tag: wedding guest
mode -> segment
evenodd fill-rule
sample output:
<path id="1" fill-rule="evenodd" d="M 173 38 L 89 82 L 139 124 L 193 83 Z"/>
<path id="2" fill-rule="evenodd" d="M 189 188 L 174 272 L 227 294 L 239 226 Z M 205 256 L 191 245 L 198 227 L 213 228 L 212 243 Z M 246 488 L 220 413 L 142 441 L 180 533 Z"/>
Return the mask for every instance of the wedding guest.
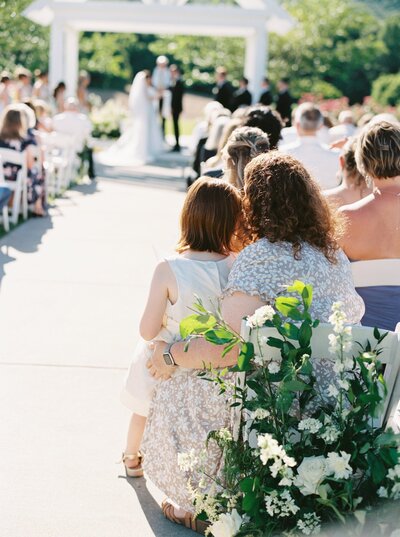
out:
<path id="1" fill-rule="evenodd" d="M 281 132 L 284 125 L 280 116 L 277 112 L 266 106 L 256 105 L 248 108 L 247 112 L 243 118 L 242 126 L 255 127 L 259 128 L 268 135 L 270 147 L 272 149 L 277 149 L 279 141 L 281 137 Z"/>
<path id="2" fill-rule="evenodd" d="M 32 211 L 35 216 L 45 216 L 45 186 L 43 172 L 37 164 L 34 153 L 31 146 L 35 143 L 29 135 L 28 137 L 27 116 L 20 107 L 26 105 L 9 105 L 3 112 L 0 121 L 0 147 L 26 153 L 27 162 L 28 178 L 27 184 L 28 188 L 28 203 L 34 207 Z M 3 162 L 3 167 L 5 179 L 11 181 L 16 181 L 18 172 L 21 167 L 7 162 Z"/>
<path id="3" fill-rule="evenodd" d="M 296 279 L 313 285 L 313 300 L 309 314 L 323 322 L 328 322 L 333 302 L 342 301 L 349 323 L 358 323 L 364 312 L 363 302 L 354 289 L 349 261 L 339 247 L 337 239 L 341 231 L 338 217 L 332 213 L 318 186 L 301 163 L 292 157 L 275 151 L 254 158 L 245 169 L 244 210 L 252 244 L 244 248 L 234 262 L 221 303 L 222 317 L 234 331 L 240 333 L 243 318 L 265 304 L 270 304 Z M 171 376 L 172 378 L 160 384 L 154 399 L 145 436 L 145 467 L 150 469 L 149 476 L 170 499 L 181 508 L 179 514 L 175 511 L 175 522 L 182 523 L 195 511 L 185 487 L 189 478 L 196 480 L 198 475 L 178 468 L 177 461 L 178 452 L 200 452 L 204 446 L 204 436 L 195 434 L 198 422 L 202 423 L 202 408 L 198 408 L 196 391 L 179 382 L 177 374 L 181 367 L 200 370 L 206 367 L 222 368 L 236 364 L 238 351 L 234 349 L 222 357 L 221 347 L 216 346 L 201 338 L 195 338 L 188 345 L 180 340 L 167 348 L 172 357 L 171 364 L 164 360 L 165 343 L 155 343 L 153 356 L 148 365 L 151 373 L 157 378 Z M 316 366 L 317 381 L 324 385 L 328 376 L 324 362 Z M 213 476 L 218 478 L 218 468 L 207 472 L 203 485 L 211 486 Z M 223 414 L 220 406 L 217 414 Z M 179 408 L 179 420 L 175 419 Z M 217 457 L 213 464 L 220 463 Z"/>
<path id="4" fill-rule="evenodd" d="M 283 77 L 278 83 L 278 88 L 279 92 L 276 104 L 276 109 L 280 116 L 287 126 L 291 126 L 291 113 L 292 107 L 294 100 L 289 91 L 289 79 Z"/>
<path id="5" fill-rule="evenodd" d="M 233 89 L 230 83 L 227 79 L 227 70 L 223 67 L 218 67 L 216 70 L 216 85 L 213 90 L 214 97 L 217 102 L 221 103 L 223 107 L 227 109 L 232 110 L 232 105 Z"/>
<path id="6" fill-rule="evenodd" d="M 234 130 L 230 136 L 222 152 L 225 164 L 224 179 L 235 186 L 241 191 L 244 187 L 244 174 L 246 165 L 254 158 L 258 155 L 268 152 L 270 148 L 268 135 L 258 128 L 254 127 L 239 127 Z"/>
<path id="7" fill-rule="evenodd" d="M 153 340 L 163 341 L 165 353 L 168 359 L 168 347 L 179 338 L 179 322 L 190 314 L 194 295 L 198 296 L 207 308 L 215 309 L 218 299 L 227 282 L 229 272 L 234 259 L 231 252 L 234 247 L 234 238 L 242 217 L 240 195 L 234 187 L 222 181 L 200 178 L 189 190 L 182 210 L 180 223 L 181 235 L 177 249 L 178 255 L 164 259 L 155 269 L 145 310 L 140 323 L 140 334 L 144 341 L 139 344 L 127 376 L 122 396 L 123 401 L 133 413 L 129 428 L 126 447 L 122 458 L 129 476 L 136 477 L 142 475 L 140 446 L 147 416 L 149 415 L 149 428 L 157 427 L 162 435 L 163 418 L 160 414 L 154 423 L 150 404 L 153 396 L 157 399 L 165 399 L 177 383 L 185 387 L 186 397 L 174 402 L 175 408 L 185 403 L 185 399 L 194 396 L 192 403 L 197 405 L 194 428 L 187 436 L 187 442 L 205 440 L 209 431 L 226 424 L 228 414 L 223 397 L 219 398 L 216 387 L 201 381 L 193 371 L 177 370 L 176 376 L 167 383 L 157 386 L 146 367 L 147 360 L 151 354 L 145 342 Z M 159 485 L 160 470 L 155 460 L 150 459 L 147 464 L 147 451 L 154 448 L 151 432 L 150 437 L 144 442 L 143 449 L 145 457 L 144 463 L 147 476 Z M 177 459 L 171 461 L 171 468 L 176 467 Z M 215 469 L 214 461 L 210 461 L 210 468 Z M 168 471 L 163 476 L 168 479 Z M 168 517 L 168 508 L 164 512 Z"/>
<path id="8" fill-rule="evenodd" d="M 78 82 L 77 93 L 77 97 L 79 104 L 79 108 L 81 112 L 87 114 L 91 109 L 91 105 L 89 101 L 88 87 L 89 87 L 91 79 L 89 73 L 85 71 L 81 71 L 79 75 Z"/>
<path id="9" fill-rule="evenodd" d="M 4 109 L 5 107 L 11 104 L 12 100 L 10 91 L 11 83 L 11 79 L 9 74 L 5 71 L 0 74 L 0 114 Z"/>
<path id="10" fill-rule="evenodd" d="M 261 86 L 262 88 L 262 92 L 259 99 L 259 103 L 265 106 L 269 106 L 273 103 L 273 99 L 270 87 L 270 83 L 268 78 L 264 78 Z"/>
<path id="11" fill-rule="evenodd" d="M 210 158 L 204 163 L 203 170 L 203 175 L 209 177 L 219 178 L 223 176 L 224 172 L 224 168 L 225 162 L 223 156 L 223 151 L 228 140 L 233 131 L 237 128 L 241 126 L 241 120 L 236 118 L 232 118 L 229 123 L 226 124 L 223 130 L 221 138 L 219 143 L 218 150 L 216 155 Z"/>
<path id="12" fill-rule="evenodd" d="M 48 78 L 48 73 L 45 71 L 36 70 L 34 73 L 36 78 L 33 88 L 32 97 L 40 100 L 45 102 L 49 102 L 50 98 L 50 92 Z"/>
<path id="13" fill-rule="evenodd" d="M 23 102 L 25 99 L 29 99 L 32 95 L 31 74 L 29 70 L 23 68 L 19 68 L 16 73 L 17 80 L 16 91 L 16 102 Z"/>
<path id="14" fill-rule="evenodd" d="M 169 89 L 171 92 L 171 108 L 175 140 L 175 145 L 173 151 L 179 152 L 181 148 L 180 145 L 180 139 L 179 118 L 183 110 L 184 83 L 182 79 L 180 69 L 177 65 L 173 64 L 170 68 L 171 80 L 171 84 Z"/>
<path id="15" fill-rule="evenodd" d="M 51 111 L 49 106 L 47 102 L 40 100 L 33 100 L 33 104 L 35 108 L 37 121 L 36 127 L 39 131 L 50 132 L 53 130 L 52 125 Z"/>
<path id="16" fill-rule="evenodd" d="M 53 102 L 55 113 L 60 113 L 64 112 L 65 106 L 65 100 L 66 84 L 62 81 L 57 84 L 57 85 L 54 90 L 53 95 Z"/>
<path id="17" fill-rule="evenodd" d="M 161 54 L 156 60 L 156 66 L 153 72 L 152 79 L 152 84 L 156 89 L 158 93 L 159 101 L 159 110 L 162 128 L 163 137 L 165 135 L 165 125 L 166 119 L 163 113 L 164 95 L 165 91 L 171 86 L 171 74 L 168 68 L 169 61 L 167 57 Z"/>
<path id="18" fill-rule="evenodd" d="M 338 119 L 338 125 L 332 127 L 329 131 L 330 143 L 334 143 L 338 140 L 345 138 L 349 138 L 355 135 L 357 129 L 353 113 L 351 110 L 345 110 L 340 113 Z"/>
<path id="19" fill-rule="evenodd" d="M 372 193 L 359 201 L 341 208 L 342 214 L 346 217 L 348 225 L 341 243 L 345 252 L 352 261 L 392 259 L 400 259 L 400 124 L 383 122 L 368 124 L 358 137 L 355 154 L 356 163 L 358 168 L 372 186 Z M 362 320 L 362 324 L 394 331 L 396 325 L 400 320 L 400 275 L 397 285 L 356 288 L 366 304 L 366 312 Z"/>
<path id="20" fill-rule="evenodd" d="M 213 115 L 212 123 L 210 129 L 209 134 L 200 155 L 200 164 L 206 161 L 210 158 L 216 155 L 218 150 L 219 144 L 225 127 L 230 123 L 231 117 L 231 112 L 227 109 L 221 109 L 216 111 Z"/>
<path id="21" fill-rule="evenodd" d="M 339 152 L 330 149 L 319 141 L 318 136 L 318 132 L 323 123 L 323 117 L 319 108 L 313 103 L 306 102 L 301 104 L 296 110 L 295 115 L 295 125 L 298 137 L 296 142 L 279 147 L 281 151 L 291 155 L 303 163 L 303 164 L 315 178 L 319 183 L 322 189 L 328 189 L 337 186 L 337 179 L 336 179 L 339 163 Z"/>
<path id="22" fill-rule="evenodd" d="M 325 197 L 337 207 L 350 204 L 360 200 L 371 193 L 371 189 L 366 184 L 365 179 L 358 169 L 355 159 L 356 138 L 351 138 L 344 146 L 339 158 L 339 170 L 338 174 L 341 181 L 338 187 L 324 191 Z"/>
<path id="23" fill-rule="evenodd" d="M 53 117 L 52 124 L 54 131 L 69 135 L 74 139 L 76 153 L 87 158 L 88 162 L 88 175 L 90 179 L 95 179 L 95 174 L 93 158 L 93 150 L 88 144 L 88 139 L 92 131 L 92 124 L 88 116 L 79 111 L 79 104 L 77 100 L 73 98 L 69 98 L 66 102 L 64 112 L 57 114 Z"/>
<path id="24" fill-rule="evenodd" d="M 234 92 L 232 98 L 232 104 L 231 108 L 233 112 L 234 111 L 241 107 L 251 106 L 252 102 L 252 95 L 248 88 L 249 83 L 248 78 L 242 77 L 239 82 L 239 89 Z"/>

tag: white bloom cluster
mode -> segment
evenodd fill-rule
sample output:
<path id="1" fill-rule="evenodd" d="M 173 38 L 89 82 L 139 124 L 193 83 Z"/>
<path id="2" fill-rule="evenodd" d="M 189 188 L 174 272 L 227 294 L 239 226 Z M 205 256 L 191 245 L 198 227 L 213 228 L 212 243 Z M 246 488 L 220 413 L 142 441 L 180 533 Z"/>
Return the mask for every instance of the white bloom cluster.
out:
<path id="1" fill-rule="evenodd" d="M 258 408 L 252 412 L 251 415 L 251 419 L 256 420 L 262 420 L 269 417 L 270 416 L 270 412 L 267 410 L 262 408 Z"/>
<path id="2" fill-rule="evenodd" d="M 197 516 L 204 511 L 207 515 L 208 520 L 212 521 L 216 521 L 219 515 L 218 510 L 219 506 L 219 502 L 215 496 L 216 491 L 213 484 L 207 487 L 208 489 L 207 493 L 202 492 L 197 488 L 193 488 L 189 480 L 187 485 L 188 491 L 193 504 L 195 505 L 194 515 Z"/>
<path id="3" fill-rule="evenodd" d="M 312 434 L 316 434 L 321 428 L 322 427 L 322 423 L 318 420 L 313 418 L 307 418 L 300 421 L 298 427 L 299 431 L 308 431 Z"/>
<path id="4" fill-rule="evenodd" d="M 389 469 L 387 474 L 387 478 L 392 482 L 388 488 L 380 487 L 377 492 L 380 497 L 385 498 L 390 498 L 394 500 L 400 500 L 400 464 L 398 464 L 393 468 Z"/>
<path id="5" fill-rule="evenodd" d="M 270 361 L 268 365 L 268 369 L 269 373 L 274 374 L 278 373 L 280 370 L 280 362 L 276 361 Z"/>
<path id="6" fill-rule="evenodd" d="M 219 515 L 218 520 L 211 525 L 206 532 L 209 534 L 211 533 L 214 537 L 234 537 L 239 531 L 243 521 L 242 517 L 238 513 L 236 509 L 233 509 L 231 513 L 223 513 Z"/>
<path id="7" fill-rule="evenodd" d="M 290 494 L 289 490 L 284 490 L 281 494 L 276 491 L 271 492 L 271 494 L 265 496 L 265 503 L 268 514 L 272 517 L 276 516 L 281 517 L 285 517 L 296 514 L 300 508 L 296 505 L 295 501 Z"/>
<path id="8" fill-rule="evenodd" d="M 226 428 L 223 428 L 219 430 L 217 434 L 219 439 L 224 442 L 228 442 L 232 441 L 232 435 L 230 431 Z"/>
<path id="9" fill-rule="evenodd" d="M 184 453 L 178 453 L 178 465 L 181 470 L 185 472 L 193 470 L 199 463 L 199 459 L 198 455 L 194 449 L 191 449 L 190 452 Z"/>
<path id="10" fill-rule="evenodd" d="M 257 437 L 257 442 L 260 449 L 260 457 L 264 466 L 271 460 L 274 461 L 270 467 L 271 475 L 275 478 L 278 473 L 284 471 L 288 467 L 293 467 L 296 465 L 296 461 L 292 457 L 288 456 L 285 450 L 269 433 L 266 433 Z"/>
<path id="11" fill-rule="evenodd" d="M 303 534 L 308 535 L 312 535 L 320 533 L 321 525 L 320 523 L 321 519 L 314 513 L 306 513 L 301 520 L 297 521 L 297 527 L 301 530 Z"/>
<path id="12" fill-rule="evenodd" d="M 349 465 L 350 455 L 341 450 L 340 455 L 334 452 L 328 453 L 328 457 L 321 456 L 305 457 L 297 470 L 297 474 L 294 480 L 294 484 L 298 487 L 301 493 L 305 496 L 313 494 L 319 494 L 319 489 L 323 481 L 326 477 L 333 476 L 337 479 L 348 479 L 353 472 L 351 466 Z"/>
<path id="13" fill-rule="evenodd" d="M 255 354 L 253 360 L 256 365 L 263 367 L 268 361 L 265 357 L 261 355 Z"/>
<path id="14" fill-rule="evenodd" d="M 253 315 L 247 318 L 246 325 L 251 328 L 261 327 L 264 326 L 265 322 L 272 319 L 275 314 L 275 311 L 272 306 L 267 305 L 257 309 Z"/>
<path id="15" fill-rule="evenodd" d="M 328 424 L 325 429 L 320 435 L 323 441 L 327 444 L 331 444 L 337 441 L 340 435 L 340 431 L 339 430 L 335 425 L 329 424 Z"/>
<path id="16" fill-rule="evenodd" d="M 328 320 L 333 326 L 334 334 L 329 334 L 329 349 L 332 354 L 335 354 L 342 349 L 345 352 L 349 352 L 352 346 L 351 327 L 349 326 L 344 326 L 347 320 L 346 315 L 343 310 L 343 302 L 335 302 L 332 306 L 332 313 Z"/>

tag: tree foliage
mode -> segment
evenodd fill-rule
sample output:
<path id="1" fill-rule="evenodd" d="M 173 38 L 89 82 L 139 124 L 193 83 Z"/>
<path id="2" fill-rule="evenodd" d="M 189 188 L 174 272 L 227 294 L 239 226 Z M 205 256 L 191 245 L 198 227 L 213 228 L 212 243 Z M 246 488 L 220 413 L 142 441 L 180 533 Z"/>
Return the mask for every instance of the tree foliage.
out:
<path id="1" fill-rule="evenodd" d="M 396 74 L 389 74 L 380 76 L 377 80 L 374 81 L 372 88 L 372 96 L 376 102 L 382 105 L 397 106 L 400 102 L 400 73 Z"/>

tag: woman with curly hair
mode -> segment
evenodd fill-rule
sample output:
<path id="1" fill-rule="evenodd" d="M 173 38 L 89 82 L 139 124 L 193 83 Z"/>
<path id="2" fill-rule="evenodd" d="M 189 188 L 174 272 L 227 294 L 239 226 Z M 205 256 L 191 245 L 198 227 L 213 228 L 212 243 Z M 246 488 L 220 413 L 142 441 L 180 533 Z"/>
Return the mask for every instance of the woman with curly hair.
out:
<path id="1" fill-rule="evenodd" d="M 342 301 L 344 310 L 350 323 L 359 323 L 365 309 L 362 300 L 355 291 L 348 259 L 338 246 L 337 239 L 341 231 L 340 221 L 331 211 L 317 184 L 299 161 L 292 157 L 275 151 L 256 156 L 246 167 L 244 182 L 244 213 L 247 220 L 250 244 L 243 249 L 234 263 L 221 302 L 222 317 L 235 331 L 240 332 L 243 318 L 265 304 L 273 304 L 275 298 L 297 279 L 313 285 L 313 299 L 310 315 L 327 323 L 333 302 Z M 165 344 L 155 343 L 153 356 L 148 365 L 151 373 L 155 378 L 172 376 L 178 365 L 185 368 L 202 369 L 206 366 L 217 368 L 235 365 L 237 358 L 237 349 L 232 350 L 225 357 L 221 357 L 221 349 L 200 338 L 192 340 L 187 350 L 185 342 L 179 341 L 168 347 L 168 352 L 173 356 L 172 365 L 167 365 L 163 357 Z M 185 416 L 191 416 L 189 408 L 178 417 L 185 422 Z M 174 419 L 175 408 L 172 403 L 171 419 Z M 190 418 L 188 418 L 186 430 L 190 430 Z M 185 504 L 186 510 L 190 504 L 189 499 Z"/>

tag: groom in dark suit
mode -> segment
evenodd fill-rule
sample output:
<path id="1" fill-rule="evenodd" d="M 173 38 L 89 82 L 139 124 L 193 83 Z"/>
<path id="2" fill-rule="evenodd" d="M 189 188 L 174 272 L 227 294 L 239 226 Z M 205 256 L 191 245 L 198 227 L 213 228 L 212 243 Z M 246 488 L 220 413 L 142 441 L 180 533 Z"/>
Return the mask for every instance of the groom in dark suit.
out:
<path id="1" fill-rule="evenodd" d="M 232 110 L 232 106 L 233 90 L 232 86 L 227 79 L 227 70 L 223 67 L 218 67 L 216 70 L 216 85 L 213 90 L 214 98 L 217 102 L 221 103 L 223 107 Z"/>
<path id="2" fill-rule="evenodd" d="M 177 65 L 171 65 L 170 69 L 171 79 L 171 84 L 170 88 L 171 94 L 171 109 L 173 122 L 174 132 L 176 142 L 174 147 L 172 151 L 179 152 L 181 148 L 179 141 L 180 134 L 179 123 L 179 117 L 183 110 L 184 83 L 181 77 L 181 71 Z"/>

